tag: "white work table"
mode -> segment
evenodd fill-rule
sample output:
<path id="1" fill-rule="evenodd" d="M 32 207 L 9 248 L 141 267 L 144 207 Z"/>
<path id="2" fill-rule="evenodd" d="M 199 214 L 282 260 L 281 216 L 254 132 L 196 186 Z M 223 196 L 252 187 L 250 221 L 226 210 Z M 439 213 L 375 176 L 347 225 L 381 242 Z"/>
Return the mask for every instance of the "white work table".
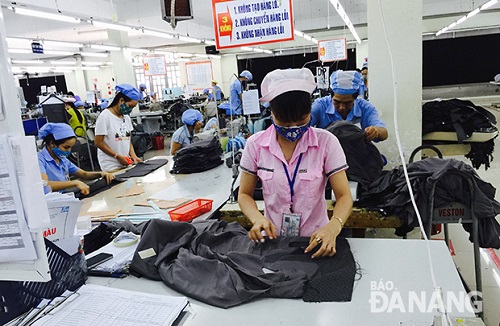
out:
<path id="1" fill-rule="evenodd" d="M 382 291 L 390 301 L 394 291 L 398 291 L 402 298 L 405 309 L 409 310 L 409 292 L 414 291 L 419 295 L 424 290 L 427 299 L 426 304 L 428 307 L 433 290 L 429 267 L 426 243 L 422 240 L 376 239 L 348 239 L 354 256 L 361 269 L 362 276 L 355 284 L 351 302 L 345 303 L 326 302 L 322 303 L 308 303 L 298 299 L 284 299 L 266 298 L 258 299 L 236 307 L 225 309 L 215 307 L 190 299 L 191 304 L 179 325 L 195 326 L 224 325 L 326 325 L 359 326 L 396 325 L 400 326 L 411 325 L 431 325 L 436 311 L 430 313 L 412 312 L 402 313 L 400 308 L 390 312 L 371 313 L 370 298 L 372 294 L 372 283 L 381 281 L 388 285 L 392 284 L 396 288 L 391 291 Z M 451 290 L 458 298 L 460 292 L 465 292 L 448 250 L 443 241 L 431 241 L 430 245 L 435 271 L 436 281 L 445 294 Z M 88 283 L 142 292 L 177 296 L 181 294 L 169 288 L 162 282 L 129 276 L 123 279 L 89 277 Z M 472 312 L 459 313 L 455 312 L 450 316 L 474 317 Z M 381 308 L 380 303 L 374 308 Z"/>
<path id="2" fill-rule="evenodd" d="M 200 216 L 196 219 L 207 219 L 229 199 L 232 180 L 232 170 L 224 164 L 205 172 L 189 174 L 169 174 L 174 162 L 171 156 L 152 158 L 168 158 L 168 163 L 149 174 L 143 177 L 134 177 L 129 179 L 132 184 L 143 185 L 144 193 L 139 195 L 119 198 L 115 196 L 122 194 L 126 191 L 127 182 L 123 182 L 89 198 L 84 198 L 80 216 L 89 211 L 107 211 L 119 209 L 126 210 L 130 210 L 134 212 L 154 212 L 153 208 L 134 206 L 134 203 L 140 202 L 150 198 L 156 199 L 171 200 L 179 198 L 184 198 L 192 200 L 199 198 L 209 199 L 213 199 L 212 210 Z M 118 172 L 115 177 L 120 177 Z"/>

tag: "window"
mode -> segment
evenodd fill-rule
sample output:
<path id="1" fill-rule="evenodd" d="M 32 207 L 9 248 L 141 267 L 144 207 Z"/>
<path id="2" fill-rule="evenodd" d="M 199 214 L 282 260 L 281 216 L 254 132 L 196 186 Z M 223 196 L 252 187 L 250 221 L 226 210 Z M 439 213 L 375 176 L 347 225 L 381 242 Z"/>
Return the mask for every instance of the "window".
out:
<path id="1" fill-rule="evenodd" d="M 166 68 L 167 74 L 165 75 L 146 76 L 144 73 L 144 69 L 142 65 L 142 56 L 137 56 L 133 58 L 134 71 L 137 85 L 144 83 L 148 92 L 157 92 L 157 99 L 163 99 L 163 89 L 166 88 L 181 87 L 180 73 L 178 64 L 174 60 L 173 54 L 170 54 L 165 56 Z"/>

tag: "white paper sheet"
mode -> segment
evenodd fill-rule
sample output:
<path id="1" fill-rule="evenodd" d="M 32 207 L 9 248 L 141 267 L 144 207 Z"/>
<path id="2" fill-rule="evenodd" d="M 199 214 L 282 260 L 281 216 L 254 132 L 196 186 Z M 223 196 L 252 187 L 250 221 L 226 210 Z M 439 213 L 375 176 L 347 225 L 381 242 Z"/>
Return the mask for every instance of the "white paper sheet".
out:
<path id="1" fill-rule="evenodd" d="M 71 296 L 61 305 L 34 323 L 33 325 L 84 326 L 93 325 L 142 325 L 165 326 L 172 325 L 175 320 L 185 308 L 188 302 L 186 297 L 177 297 L 149 294 L 138 292 L 115 289 L 96 285 L 88 284 L 81 287 L 75 294 Z"/>
<path id="2" fill-rule="evenodd" d="M 14 157 L 15 165 L 18 178 L 20 191 L 25 214 L 28 225 L 30 229 L 34 229 L 46 227 L 50 225 L 50 220 L 44 194 L 43 183 L 39 169 L 35 139 L 33 136 L 18 136 L 10 138 Z"/>
<path id="3" fill-rule="evenodd" d="M 251 90 L 243 92 L 242 95 L 243 111 L 245 115 L 254 114 L 260 114 L 260 108 L 258 94 L 258 90 L 254 89 L 255 90 Z"/>
<path id="4" fill-rule="evenodd" d="M 46 196 L 49 215 L 51 223 L 49 227 L 44 232 L 44 237 L 56 244 L 60 240 L 72 237 L 76 234 L 76 225 L 80 209 L 82 205 L 82 202 L 69 194 L 52 193 L 52 194 Z"/>
<path id="5" fill-rule="evenodd" d="M 33 243 L 27 224 L 24 213 L 14 165 L 12 149 L 7 135 L 0 135 L 0 262 L 8 262 L 26 260 L 33 260 L 37 258 L 36 252 Z"/>

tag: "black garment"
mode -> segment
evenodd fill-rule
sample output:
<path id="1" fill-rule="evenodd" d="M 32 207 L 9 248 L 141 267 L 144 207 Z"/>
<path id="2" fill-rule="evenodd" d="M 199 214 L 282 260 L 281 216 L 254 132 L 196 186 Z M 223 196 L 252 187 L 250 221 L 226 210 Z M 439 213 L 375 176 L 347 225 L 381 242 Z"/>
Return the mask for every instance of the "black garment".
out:
<path id="1" fill-rule="evenodd" d="M 473 132 L 492 132 L 497 130 L 495 116 L 483 108 L 475 105 L 472 102 L 455 99 L 450 100 L 433 101 L 423 104 L 422 121 L 422 135 L 436 131 L 455 131 L 457 134 L 458 142 L 461 143 L 472 135 Z M 473 144 L 471 150 L 465 157 L 471 159 L 472 164 L 477 170 L 483 164 L 488 168 L 493 158 L 492 155 L 494 148 L 494 139 L 482 144 Z"/>
<path id="2" fill-rule="evenodd" d="M 213 138 L 195 142 L 188 145 L 180 149 L 174 156 L 174 164 L 173 169 L 169 172 L 176 174 L 187 174 L 207 171 L 224 163 L 221 157 L 223 153 L 218 137 L 213 137 Z"/>
<path id="3" fill-rule="evenodd" d="M 363 130 L 350 122 L 339 120 L 329 125 L 326 129 L 337 137 L 344 151 L 349 168 L 346 170 L 347 178 L 352 181 L 355 181 L 362 185 L 368 185 L 380 176 L 384 165 L 379 150 L 371 141 L 367 141 Z"/>
<path id="4" fill-rule="evenodd" d="M 82 194 L 80 189 L 77 187 L 70 187 L 63 190 L 62 193 L 68 193 L 73 192 L 76 198 L 81 199 L 88 198 L 93 196 L 110 188 L 124 181 L 119 179 L 114 179 L 108 184 L 106 178 L 98 178 L 100 179 L 93 180 L 85 183 L 89 186 L 89 194 L 87 195 Z"/>
<path id="5" fill-rule="evenodd" d="M 300 241 L 300 237 L 282 237 L 259 244 L 255 244 L 248 238 L 247 231 L 237 223 L 227 223 L 223 221 L 210 221 L 190 224 L 157 220 L 151 220 L 144 226 L 140 242 L 131 264 L 131 272 L 156 280 L 162 280 L 169 286 L 186 295 L 215 306 L 226 308 L 238 305 L 257 297 L 303 298 L 307 301 L 350 301 L 356 272 L 356 267 L 348 242 L 342 238 L 337 238 L 337 254 L 333 257 L 311 260 L 311 253 L 303 254 L 304 248 L 288 246 L 290 243 Z M 156 252 L 155 256 L 143 259 L 136 253 L 151 248 Z M 274 272 L 266 273 L 261 268 L 266 268 Z"/>
<path id="6" fill-rule="evenodd" d="M 157 169 L 162 166 L 168 163 L 168 159 L 154 159 L 146 161 L 137 163 L 138 164 L 126 172 L 122 174 L 115 176 L 119 179 L 124 179 L 134 177 L 141 177 L 146 175 Z"/>
<path id="7" fill-rule="evenodd" d="M 495 188 L 490 184 L 482 180 L 477 174 L 472 167 L 462 162 L 452 159 L 428 158 L 408 165 L 407 169 L 417 205 L 424 223 L 427 223 L 428 202 L 427 198 L 432 184 L 439 179 L 435 189 L 434 202 L 434 207 L 441 207 L 452 202 L 459 202 L 470 208 L 470 196 L 466 182 L 461 176 L 454 174 L 445 174 L 449 171 L 462 171 L 472 178 L 474 185 L 474 213 L 479 223 L 479 245 L 484 248 L 500 248 L 500 226 L 495 218 L 500 212 L 500 203 L 495 200 Z M 400 166 L 388 171 L 369 185 L 359 188 L 359 199 L 356 206 L 376 210 L 384 210 L 389 214 L 399 215 L 404 224 L 401 228 L 396 229 L 396 235 L 403 236 L 419 224 L 410 199 L 409 194 L 402 167 Z M 470 232 L 470 228 L 464 224 L 464 228 Z M 468 239 L 472 241 L 472 234 Z"/>

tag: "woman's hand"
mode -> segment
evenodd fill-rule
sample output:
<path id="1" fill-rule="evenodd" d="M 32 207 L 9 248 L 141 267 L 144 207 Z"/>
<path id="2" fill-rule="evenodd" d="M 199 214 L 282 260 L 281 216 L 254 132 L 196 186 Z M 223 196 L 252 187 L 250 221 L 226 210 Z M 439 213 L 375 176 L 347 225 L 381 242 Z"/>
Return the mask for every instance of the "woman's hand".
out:
<path id="1" fill-rule="evenodd" d="M 133 161 L 133 163 L 137 163 L 142 162 L 142 159 L 138 157 L 134 154 L 133 155 L 132 153 L 131 158 Z"/>
<path id="2" fill-rule="evenodd" d="M 124 166 L 128 166 L 129 165 L 127 161 L 127 157 L 121 155 L 117 155 L 116 160 L 117 158 L 117 160 L 120 164 L 120 165 Z"/>
<path id="3" fill-rule="evenodd" d="M 113 174 L 104 172 L 101 172 L 101 177 L 107 178 L 106 179 L 108 186 L 112 180 L 116 178 L 115 177 Z"/>
<path id="4" fill-rule="evenodd" d="M 88 195 L 90 191 L 90 187 L 86 184 L 83 182 L 79 180 L 75 180 L 74 182 L 74 186 L 78 188 L 81 192 L 81 194 L 86 195 Z"/>
<path id="5" fill-rule="evenodd" d="M 320 246 L 320 247 L 312 256 L 312 258 L 315 258 L 328 256 L 333 257 L 336 253 L 335 247 L 336 245 L 336 238 L 340 232 L 342 228 L 338 220 L 332 219 L 329 223 L 312 234 L 310 239 L 309 246 L 305 249 L 305 253 L 306 253 L 314 249 L 315 247 Z"/>
<path id="6" fill-rule="evenodd" d="M 265 242 L 263 234 L 262 236 L 262 231 L 266 231 L 265 232 L 269 239 L 277 239 L 276 229 L 275 225 L 269 220 L 263 216 L 261 217 L 255 220 L 252 227 L 249 232 L 249 236 L 252 241 Z"/>

